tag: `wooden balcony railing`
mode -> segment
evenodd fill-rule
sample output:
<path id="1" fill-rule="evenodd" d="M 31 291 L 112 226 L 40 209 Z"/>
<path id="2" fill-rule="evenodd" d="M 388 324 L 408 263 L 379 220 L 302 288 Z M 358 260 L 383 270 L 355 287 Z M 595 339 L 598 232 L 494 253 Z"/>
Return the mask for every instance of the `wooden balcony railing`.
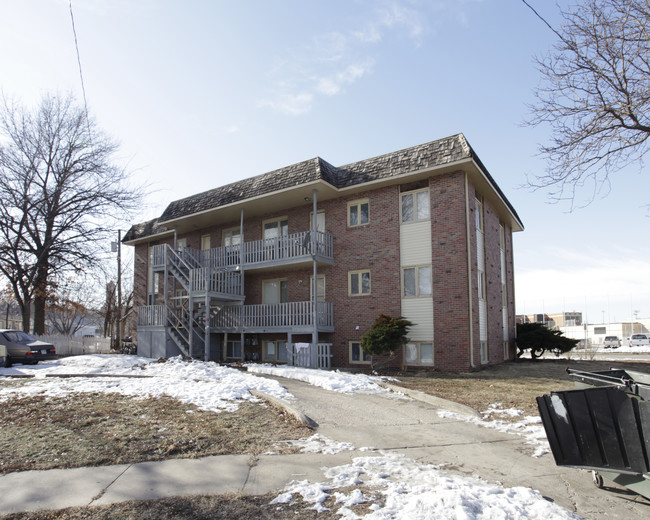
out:
<path id="1" fill-rule="evenodd" d="M 241 273 L 236 271 L 215 271 L 213 268 L 206 267 L 198 269 L 192 269 L 190 272 L 190 292 L 206 292 L 226 294 L 238 296 L 242 296 L 241 277 Z"/>
<path id="2" fill-rule="evenodd" d="M 236 305 L 223 307 L 219 313 L 211 318 L 210 323 L 211 328 L 228 330 L 257 329 L 306 329 L 313 326 L 313 302 L 289 302 L 278 304 Z M 154 305 L 138 307 L 138 326 L 168 326 L 167 318 L 168 312 L 165 306 Z M 334 329 L 334 307 L 332 302 L 318 302 L 318 328 Z"/>
<path id="3" fill-rule="evenodd" d="M 270 263 L 280 264 L 284 261 L 289 261 L 299 259 L 311 259 L 313 250 L 317 257 L 334 260 L 333 239 L 331 235 L 318 231 L 313 236 L 310 230 L 284 236 L 247 242 L 243 244 L 243 259 L 241 254 L 241 245 L 214 248 L 207 250 L 201 250 L 190 248 L 184 248 L 180 251 L 168 252 L 169 245 L 159 245 L 153 246 L 153 269 L 162 269 L 166 264 L 168 254 L 173 254 L 177 259 L 181 259 L 190 268 L 200 268 L 223 269 L 240 265 L 243 261 L 243 265 L 251 267 L 257 264 Z"/>
<path id="4" fill-rule="evenodd" d="M 150 306 L 142 306 L 138 307 L 138 315 L 137 326 L 166 326 L 167 322 L 167 313 L 165 305 L 152 305 Z"/>
<path id="5" fill-rule="evenodd" d="M 307 328 L 313 326 L 313 302 L 289 302 L 288 303 L 229 306 L 222 308 L 219 314 L 211 318 L 210 324 L 212 328 L 219 329 L 239 330 L 244 329 L 280 329 Z M 334 322 L 333 302 L 318 302 L 318 328 L 333 328 Z"/>

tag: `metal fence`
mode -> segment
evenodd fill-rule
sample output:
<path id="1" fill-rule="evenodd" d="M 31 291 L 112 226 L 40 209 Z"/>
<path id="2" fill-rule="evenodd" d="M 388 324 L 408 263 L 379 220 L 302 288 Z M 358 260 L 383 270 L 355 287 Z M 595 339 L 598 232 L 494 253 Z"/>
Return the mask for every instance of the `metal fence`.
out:
<path id="1" fill-rule="evenodd" d="M 67 336 L 53 335 L 45 335 L 43 336 L 36 336 L 39 340 L 53 344 L 55 346 L 57 354 L 67 356 L 73 355 L 94 354 L 107 354 L 111 353 L 111 338 Z"/>

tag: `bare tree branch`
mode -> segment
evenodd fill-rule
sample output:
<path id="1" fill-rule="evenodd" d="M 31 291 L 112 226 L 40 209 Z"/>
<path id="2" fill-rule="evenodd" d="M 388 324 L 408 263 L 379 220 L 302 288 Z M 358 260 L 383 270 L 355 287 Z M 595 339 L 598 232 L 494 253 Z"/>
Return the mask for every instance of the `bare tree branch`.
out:
<path id="1" fill-rule="evenodd" d="M 35 302 L 35 332 L 43 333 L 45 321 L 45 305 L 49 282 L 56 277 L 97 267 L 100 263 L 100 243 L 106 243 L 112 236 L 116 222 L 139 206 L 144 189 L 130 186 L 128 172 L 113 161 L 119 145 L 99 131 L 94 120 L 88 120 L 85 110 L 77 106 L 71 97 L 45 96 L 36 110 L 30 110 L 11 100 L 3 99 L 0 108 L 0 197 L 3 203 L 0 207 L 0 272 L 8 279 L 23 312 L 23 328 L 29 327 L 29 302 Z"/>
<path id="2" fill-rule="evenodd" d="M 592 199 L 604 186 L 608 186 L 611 174 L 631 164 L 642 166 L 650 135 L 650 41 L 647 30 L 650 20 L 650 0 L 584 0 L 571 10 L 561 11 L 563 26 L 556 30 L 534 10 L 526 0 L 521 0 L 558 36 L 559 41 L 547 55 L 536 60 L 544 83 L 535 92 L 536 102 L 530 106 L 531 116 L 526 123 L 532 126 L 549 126 L 551 131 L 550 142 L 540 146 L 540 153 L 547 161 L 546 173 L 529 182 L 530 187 L 547 189 L 554 200 L 568 199 L 574 204 L 577 192 L 587 185 L 592 185 Z"/>

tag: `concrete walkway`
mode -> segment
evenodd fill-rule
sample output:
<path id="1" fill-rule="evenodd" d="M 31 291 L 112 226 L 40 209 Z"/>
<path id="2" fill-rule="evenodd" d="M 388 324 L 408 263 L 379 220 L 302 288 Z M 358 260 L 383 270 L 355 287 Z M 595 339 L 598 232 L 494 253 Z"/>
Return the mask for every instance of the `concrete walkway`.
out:
<path id="1" fill-rule="evenodd" d="M 0 476 L 0 514 L 43 509 L 58 509 L 75 506 L 102 505 L 130 500 L 141 500 L 185 495 L 239 493 L 258 495 L 281 489 L 290 481 L 308 479 L 315 482 L 324 481 L 322 467 L 349 463 L 359 452 L 344 452 L 334 455 L 305 454 L 260 456 L 255 466 L 250 467 L 248 455 L 233 455 L 215 456 L 198 459 L 178 459 L 122 465 L 56 470 L 18 472 Z"/>
<path id="2" fill-rule="evenodd" d="M 544 496 L 587 519 L 625 519 L 650 517 L 650 501 L 622 488 L 611 491 L 595 489 L 588 472 L 556 467 L 551 454 L 536 459 L 522 437 L 502 433 L 462 421 L 442 418 L 437 413 L 445 401 L 417 400 L 391 395 L 339 394 L 293 380 L 277 378 L 297 399 L 290 403 L 296 413 L 306 415 L 318 424 L 318 433 L 333 440 L 352 443 L 357 449 L 367 447 L 400 453 L 419 461 L 444 466 L 446 470 L 458 474 L 478 476 L 487 481 L 500 483 L 507 487 L 522 486 L 538 489 Z M 105 504 L 135 499 L 149 499 L 181 495 L 230 493 L 261 494 L 280 489 L 293 480 L 325 481 L 322 468 L 349 463 L 355 456 L 369 456 L 368 451 L 346 451 L 335 455 L 307 454 L 261 456 L 251 467 L 248 455 L 215 456 L 198 459 L 180 459 L 103 467 L 11 473 L 0 477 L 0 514 L 21 511 Z"/>

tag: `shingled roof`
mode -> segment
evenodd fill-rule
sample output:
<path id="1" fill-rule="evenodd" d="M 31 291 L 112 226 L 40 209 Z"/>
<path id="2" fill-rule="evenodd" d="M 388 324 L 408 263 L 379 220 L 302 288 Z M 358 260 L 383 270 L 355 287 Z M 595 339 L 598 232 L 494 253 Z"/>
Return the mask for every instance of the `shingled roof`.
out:
<path id="1" fill-rule="evenodd" d="M 158 227 L 162 223 L 241 201 L 316 181 L 322 180 L 339 189 L 409 173 L 433 168 L 472 158 L 479 166 L 518 220 L 517 214 L 470 146 L 462 133 L 452 136 L 338 167 L 333 166 L 319 157 L 304 161 L 172 202 L 155 222 Z M 143 237 L 153 233 L 132 232 L 136 226 L 127 235 L 131 239 Z"/>
<path id="2" fill-rule="evenodd" d="M 122 242 L 129 242 L 129 241 L 144 237 L 171 232 L 172 230 L 160 224 L 159 219 L 153 219 L 145 222 L 133 225 L 125 235 Z"/>
<path id="3" fill-rule="evenodd" d="M 318 180 L 323 180 L 335 186 L 336 182 L 336 169 L 321 158 L 317 157 L 260 175 L 230 184 L 172 202 L 165 210 L 159 220 L 164 222 L 244 200 L 250 198 L 278 191 Z"/>

